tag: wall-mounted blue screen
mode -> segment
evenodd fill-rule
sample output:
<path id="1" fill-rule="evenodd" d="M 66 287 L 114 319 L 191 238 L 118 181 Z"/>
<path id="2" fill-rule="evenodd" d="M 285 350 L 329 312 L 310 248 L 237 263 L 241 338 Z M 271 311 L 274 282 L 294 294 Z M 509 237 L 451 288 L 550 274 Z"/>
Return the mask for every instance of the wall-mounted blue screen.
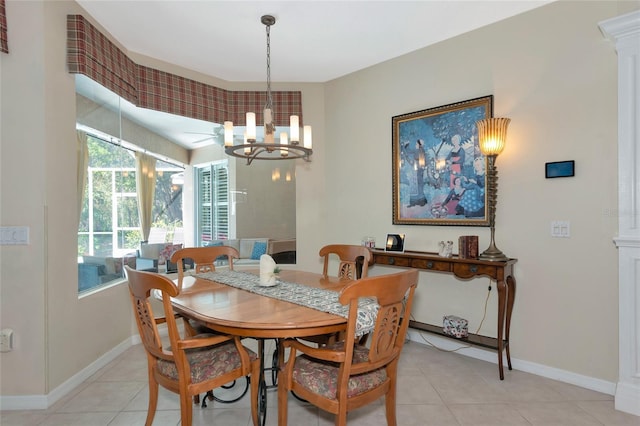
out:
<path id="1" fill-rule="evenodd" d="M 545 164 L 545 177 L 548 178 L 566 177 L 570 177 L 575 175 L 575 164 L 574 159 L 570 161 L 554 162 L 550 162 Z"/>

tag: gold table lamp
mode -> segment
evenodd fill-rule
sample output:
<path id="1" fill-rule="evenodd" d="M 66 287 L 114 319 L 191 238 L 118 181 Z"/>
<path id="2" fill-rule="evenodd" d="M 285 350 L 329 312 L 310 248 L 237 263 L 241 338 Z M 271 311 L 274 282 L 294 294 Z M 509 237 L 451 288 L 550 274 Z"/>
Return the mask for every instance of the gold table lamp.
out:
<path id="1" fill-rule="evenodd" d="M 509 258 L 497 248 L 495 244 L 495 216 L 497 201 L 498 173 L 495 164 L 497 156 L 503 151 L 506 141 L 507 128 L 511 120 L 508 118 L 489 118 L 477 121 L 480 152 L 488 158 L 488 173 L 487 178 L 489 223 L 491 232 L 491 237 L 490 246 L 478 256 L 481 260 L 496 261 L 504 261 Z"/>

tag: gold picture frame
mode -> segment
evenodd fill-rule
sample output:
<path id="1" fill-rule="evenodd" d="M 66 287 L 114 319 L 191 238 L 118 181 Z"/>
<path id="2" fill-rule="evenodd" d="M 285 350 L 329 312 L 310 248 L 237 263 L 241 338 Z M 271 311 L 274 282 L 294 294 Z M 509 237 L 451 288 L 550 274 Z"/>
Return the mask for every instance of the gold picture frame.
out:
<path id="1" fill-rule="evenodd" d="M 480 153 L 476 121 L 493 116 L 493 95 L 463 101 L 392 117 L 393 224 L 414 225 L 442 225 L 489 226 L 487 201 L 490 196 L 486 178 L 487 159 Z"/>

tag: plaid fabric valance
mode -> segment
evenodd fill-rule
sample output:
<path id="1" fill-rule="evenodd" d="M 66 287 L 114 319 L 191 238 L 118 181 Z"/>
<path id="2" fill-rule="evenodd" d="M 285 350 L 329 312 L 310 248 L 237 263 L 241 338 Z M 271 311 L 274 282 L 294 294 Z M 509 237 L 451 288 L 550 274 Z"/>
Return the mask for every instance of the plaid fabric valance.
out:
<path id="1" fill-rule="evenodd" d="M 113 43 L 80 15 L 69 15 L 67 21 L 67 62 L 70 73 L 84 74 L 137 106 L 136 71 L 137 65 L 132 61 Z"/>
<path id="2" fill-rule="evenodd" d="M 5 0 L 0 0 L 0 51 L 5 53 L 9 53 L 8 47 L 7 24 L 5 4 Z"/>
<path id="3" fill-rule="evenodd" d="M 67 63 L 70 72 L 83 74 L 106 87 L 137 106 L 206 121 L 221 123 L 228 120 L 233 121 L 235 125 L 245 125 L 245 112 L 255 111 L 258 124 L 263 122 L 262 112 L 266 99 L 266 92 L 254 91 L 229 91 L 162 71 L 136 64 L 81 15 L 67 15 L 68 47 Z M 302 126 L 302 106 L 301 91 L 277 91 L 272 93 L 275 112 L 274 119 L 276 126 L 289 126 L 289 115 L 299 115 Z"/>

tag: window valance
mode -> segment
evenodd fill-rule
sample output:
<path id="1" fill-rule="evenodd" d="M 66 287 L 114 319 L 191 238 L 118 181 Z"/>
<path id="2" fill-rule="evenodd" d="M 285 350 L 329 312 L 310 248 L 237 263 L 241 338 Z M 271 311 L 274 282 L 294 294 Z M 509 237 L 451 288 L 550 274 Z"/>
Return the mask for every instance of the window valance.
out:
<path id="1" fill-rule="evenodd" d="M 229 91 L 193 80 L 155 69 L 136 64 L 129 58 L 111 41 L 81 15 L 67 15 L 67 63 L 69 72 L 83 74 L 106 87 L 135 105 L 141 107 L 202 120 L 219 123 L 229 120 L 240 126 L 245 124 L 245 112 L 255 111 L 257 122 L 263 122 L 262 112 L 266 99 L 266 92 L 258 91 Z M 302 124 L 302 97 L 300 91 L 276 91 L 271 93 L 276 108 L 274 119 L 276 125 L 289 126 L 289 115 L 299 115 Z"/>
<path id="2" fill-rule="evenodd" d="M 131 60 L 113 43 L 80 15 L 68 15 L 67 20 L 67 61 L 69 72 L 83 74 L 97 82 L 135 105 L 138 105 L 136 84 L 137 65 Z"/>
<path id="3" fill-rule="evenodd" d="M 7 24 L 5 4 L 5 0 L 0 0 L 0 51 L 5 53 L 9 53 L 8 47 Z"/>

